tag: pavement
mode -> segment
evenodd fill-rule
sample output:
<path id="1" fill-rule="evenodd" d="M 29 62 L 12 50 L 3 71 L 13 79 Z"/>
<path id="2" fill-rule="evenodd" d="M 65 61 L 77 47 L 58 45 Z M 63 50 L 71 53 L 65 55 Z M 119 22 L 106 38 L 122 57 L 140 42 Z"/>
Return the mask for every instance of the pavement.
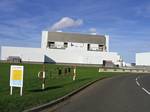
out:
<path id="1" fill-rule="evenodd" d="M 80 92 L 73 96 L 69 99 L 65 101 L 61 104 L 57 105 L 57 109 L 56 107 L 55 110 L 51 111 L 48 108 L 47 112 L 150 112 L 150 74 L 144 74 L 146 75 L 140 74 L 129 74 L 121 76 L 117 76 L 99 81 Z"/>

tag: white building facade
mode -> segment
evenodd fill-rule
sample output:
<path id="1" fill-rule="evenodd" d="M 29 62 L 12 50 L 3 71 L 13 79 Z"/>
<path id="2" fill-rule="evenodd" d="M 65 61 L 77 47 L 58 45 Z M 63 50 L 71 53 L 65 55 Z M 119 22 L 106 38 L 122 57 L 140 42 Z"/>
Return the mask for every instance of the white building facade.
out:
<path id="1" fill-rule="evenodd" d="M 150 66 L 150 52 L 147 52 L 143 53 L 136 53 L 136 65 L 143 66 Z"/>
<path id="2" fill-rule="evenodd" d="M 109 52 L 109 36 L 105 35 L 99 35 L 83 34 L 71 33 L 57 32 L 53 32 L 43 31 L 42 33 L 41 48 L 34 48 L 16 47 L 12 47 L 2 46 L 1 49 L 1 60 L 7 60 L 9 56 L 18 56 L 25 62 L 37 62 L 56 63 L 69 63 L 88 64 L 102 64 L 104 60 L 112 61 L 115 65 L 121 65 L 121 58 L 119 54 L 115 52 Z"/>

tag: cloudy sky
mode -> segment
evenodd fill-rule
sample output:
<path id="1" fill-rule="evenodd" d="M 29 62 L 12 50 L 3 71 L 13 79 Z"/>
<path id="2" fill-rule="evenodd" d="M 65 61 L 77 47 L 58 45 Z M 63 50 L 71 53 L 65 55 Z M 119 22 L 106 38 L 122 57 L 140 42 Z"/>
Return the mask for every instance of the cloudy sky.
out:
<path id="1" fill-rule="evenodd" d="M 126 62 L 135 62 L 135 52 L 141 52 L 150 51 L 150 0 L 61 0 L 4 0 L 0 0 L 0 45 L 18 46 L 35 47 L 40 47 L 41 35 L 41 30 L 50 30 L 52 31 L 61 30 L 65 32 L 76 32 L 85 33 L 96 32 L 99 34 L 105 34 L 110 35 L 110 50 L 121 54 Z"/>

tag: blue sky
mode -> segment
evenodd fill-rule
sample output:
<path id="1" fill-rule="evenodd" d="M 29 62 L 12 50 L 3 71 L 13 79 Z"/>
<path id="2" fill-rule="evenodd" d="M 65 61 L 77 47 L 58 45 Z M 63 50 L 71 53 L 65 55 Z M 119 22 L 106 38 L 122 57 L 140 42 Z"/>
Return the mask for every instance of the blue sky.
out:
<path id="1" fill-rule="evenodd" d="M 33 0 L 0 0 L 0 45 L 18 46 L 35 47 L 40 47 L 41 35 L 41 31 L 50 29 L 64 17 L 71 18 L 74 22 L 80 20 L 81 24 L 75 25 L 72 27 L 66 27 L 60 30 L 67 32 L 72 32 L 89 33 L 89 29 L 95 29 L 98 34 L 106 34 L 110 35 L 110 50 L 121 54 L 126 62 L 135 62 L 135 52 L 141 52 L 150 51 L 150 1 L 148 0 L 77 0 Z"/>

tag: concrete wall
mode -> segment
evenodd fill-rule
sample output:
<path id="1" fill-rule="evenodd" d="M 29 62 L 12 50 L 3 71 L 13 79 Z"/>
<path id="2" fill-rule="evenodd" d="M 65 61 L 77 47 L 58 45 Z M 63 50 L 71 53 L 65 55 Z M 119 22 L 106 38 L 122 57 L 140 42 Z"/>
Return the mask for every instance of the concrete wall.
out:
<path id="1" fill-rule="evenodd" d="M 46 49 L 47 45 L 48 33 L 48 31 L 42 31 L 41 46 L 42 49 Z"/>
<path id="2" fill-rule="evenodd" d="M 105 35 L 106 39 L 106 51 L 109 52 L 109 35 Z"/>
<path id="3" fill-rule="evenodd" d="M 15 47 L 2 47 L 1 53 L 2 52 L 1 60 L 8 60 L 6 59 L 10 56 L 19 56 L 22 60 L 23 61 L 40 62 L 44 62 L 44 61 L 48 62 L 59 63 L 72 63 L 89 64 L 102 64 L 103 62 L 103 60 L 111 60 L 116 64 L 118 64 L 118 59 L 119 61 L 120 57 L 117 53 L 109 52 L 92 51 L 88 51 L 87 49 L 87 45 L 86 43 L 81 45 L 82 44 L 77 43 L 73 43 L 73 47 L 70 42 L 69 44 L 68 42 L 68 47 L 63 49 L 52 49 L 46 48 L 48 49 L 37 48 L 33 48 Z"/>
<path id="4" fill-rule="evenodd" d="M 83 51 L 85 52 L 78 51 L 78 52 L 76 51 L 75 53 L 72 49 L 72 51 L 64 50 L 64 51 L 59 49 L 57 50 L 53 49 L 50 49 L 46 50 L 46 51 L 45 55 L 51 59 L 49 60 L 52 60 L 57 63 L 77 63 L 92 64 L 102 64 L 103 62 L 103 60 L 111 60 L 116 64 L 117 64 L 118 58 L 119 56 L 115 53 L 110 53 L 104 52 L 106 53 L 102 52 L 104 53 L 90 51 L 88 52 Z"/>
<path id="5" fill-rule="evenodd" d="M 43 62 L 44 60 L 44 54 L 42 49 L 40 48 L 31 48 L 17 47 L 8 47 L 2 46 L 1 49 L 1 60 L 8 60 L 6 59 L 10 56 L 18 56 L 23 60 L 21 61 L 26 61 L 39 62 Z"/>
<path id="6" fill-rule="evenodd" d="M 76 43 L 68 43 L 68 47 L 65 49 L 50 49 L 48 48 L 44 50 L 44 52 L 47 57 L 49 57 L 52 62 L 61 63 L 75 63 L 92 64 L 102 64 L 103 62 L 103 60 L 112 60 L 115 64 L 119 64 L 118 61 L 120 58 L 120 56 L 116 53 L 112 52 L 108 52 L 92 51 L 88 51 L 87 48 L 87 43 L 82 44 Z"/>
<path id="7" fill-rule="evenodd" d="M 141 65 L 150 66 L 150 52 L 145 52 L 147 53 L 136 53 L 136 65 Z"/>
<path id="8" fill-rule="evenodd" d="M 144 69 L 137 69 L 129 68 L 131 69 L 121 68 L 99 68 L 99 72 L 121 72 L 134 73 L 148 73 L 150 72 Z"/>
<path id="9" fill-rule="evenodd" d="M 42 39 L 41 46 L 44 51 L 45 57 L 46 55 L 46 60 L 44 61 L 49 62 L 64 63 L 74 63 L 91 64 L 102 64 L 103 62 L 103 60 L 111 60 L 116 64 L 120 65 L 120 62 L 117 61 L 120 60 L 120 56 L 117 53 L 109 52 L 109 36 L 107 35 L 105 35 L 106 39 L 106 51 L 108 52 L 92 51 L 88 51 L 87 48 L 87 44 L 89 43 L 73 43 L 69 42 L 68 45 L 68 47 L 64 49 L 51 49 L 47 48 L 47 43 L 48 33 L 47 31 L 43 31 L 42 34 Z M 92 45 L 92 44 L 89 46 L 95 46 L 94 44 Z"/>
<path id="10" fill-rule="evenodd" d="M 68 47 L 66 48 L 59 48 L 61 47 L 55 48 L 48 48 L 47 43 L 48 33 L 47 31 L 43 31 L 42 34 L 41 44 L 41 48 L 34 48 L 16 47 L 2 47 L 1 52 L 1 60 L 8 60 L 6 59 L 10 56 L 18 56 L 23 59 L 21 60 L 23 61 L 42 62 L 46 61 L 44 62 L 62 63 L 71 63 L 90 64 L 102 64 L 103 62 L 103 60 L 110 60 L 114 63 L 120 65 L 119 59 L 120 61 L 120 56 L 116 53 L 112 52 L 108 52 L 109 50 L 109 36 L 106 35 L 106 44 L 107 52 L 103 52 L 94 50 L 95 49 L 97 49 L 95 44 L 91 44 L 91 47 L 93 47 L 93 51 L 89 50 L 87 50 L 87 44 L 89 43 L 74 43 L 68 42 Z M 56 45 L 60 46 L 60 42 L 56 42 Z M 64 44 L 63 42 L 62 46 Z"/>

